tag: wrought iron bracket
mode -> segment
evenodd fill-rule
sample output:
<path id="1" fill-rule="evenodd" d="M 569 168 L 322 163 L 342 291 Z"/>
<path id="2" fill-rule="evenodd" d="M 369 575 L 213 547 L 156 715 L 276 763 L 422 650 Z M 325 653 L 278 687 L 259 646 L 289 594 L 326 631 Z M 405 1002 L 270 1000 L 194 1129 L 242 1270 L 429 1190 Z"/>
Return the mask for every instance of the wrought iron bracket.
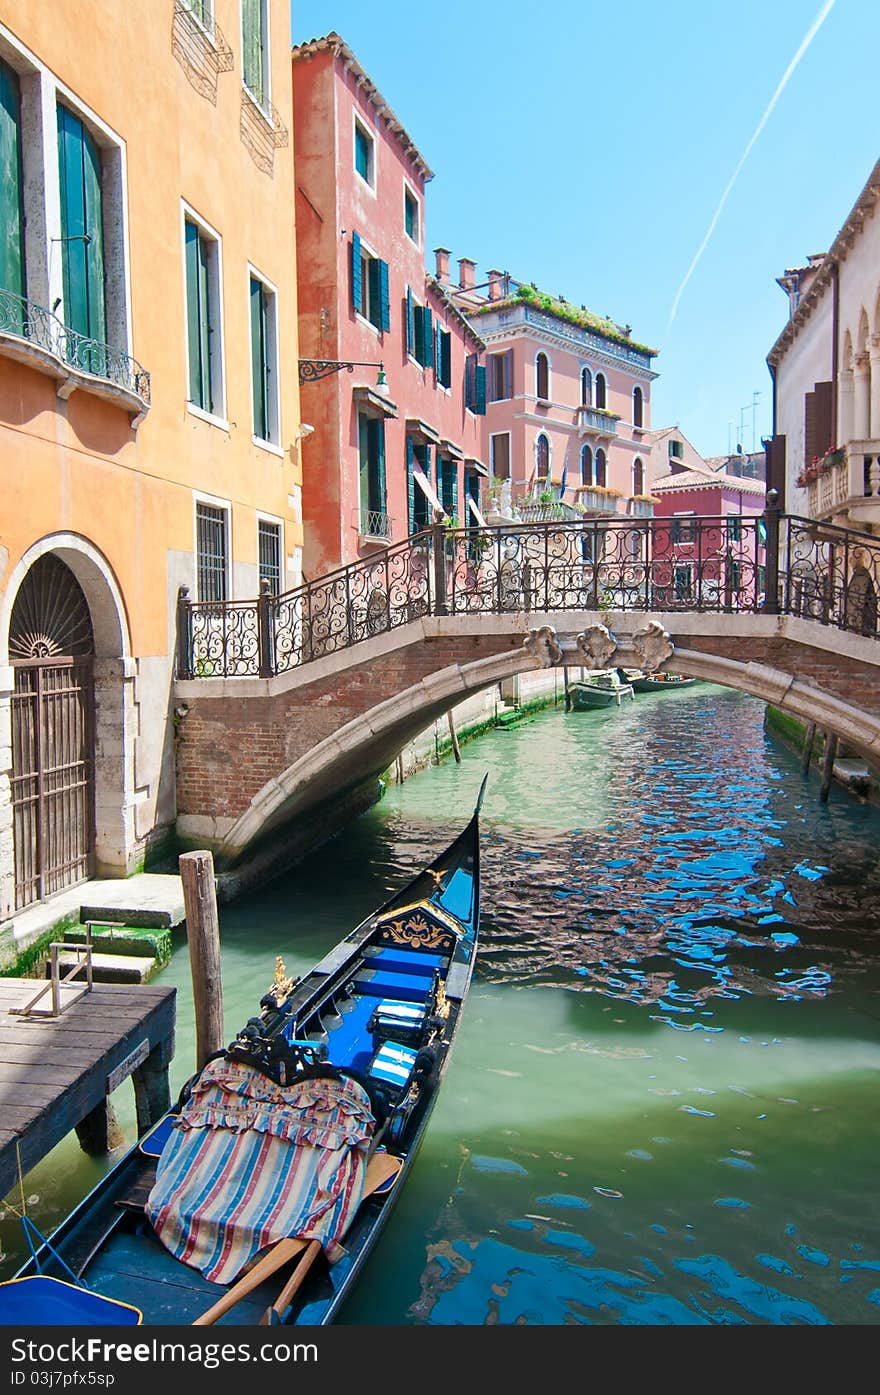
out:
<path id="1" fill-rule="evenodd" d="M 359 366 L 377 369 L 380 374 L 384 373 L 384 365 L 381 363 L 357 361 L 346 361 L 298 359 L 299 384 L 318 381 L 332 374 L 345 370 L 350 373 Z"/>

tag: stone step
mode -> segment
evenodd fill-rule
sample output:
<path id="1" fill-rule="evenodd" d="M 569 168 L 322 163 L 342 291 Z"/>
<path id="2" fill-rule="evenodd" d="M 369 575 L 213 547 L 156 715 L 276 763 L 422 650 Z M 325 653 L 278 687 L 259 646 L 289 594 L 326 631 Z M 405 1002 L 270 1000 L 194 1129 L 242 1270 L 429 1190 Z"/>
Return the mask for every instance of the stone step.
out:
<path id="1" fill-rule="evenodd" d="M 93 952 L 92 957 L 93 978 L 95 982 L 118 983 L 147 983 L 160 966 L 154 957 L 137 957 L 129 954 L 119 955 Z M 59 951 L 58 960 L 60 977 L 64 975 L 77 961 L 77 956 L 72 952 Z M 85 969 L 70 983 L 85 982 Z M 47 960 L 46 977 L 50 977 L 50 965 Z"/>
<path id="2" fill-rule="evenodd" d="M 92 931 L 93 951 L 113 955 L 142 957 L 153 956 L 160 966 L 164 966 L 169 961 L 172 951 L 172 937 L 170 929 L 149 929 L 125 926 L 103 929 L 97 926 Z M 85 928 L 78 926 L 66 929 L 62 938 L 68 943 L 85 943 Z"/>

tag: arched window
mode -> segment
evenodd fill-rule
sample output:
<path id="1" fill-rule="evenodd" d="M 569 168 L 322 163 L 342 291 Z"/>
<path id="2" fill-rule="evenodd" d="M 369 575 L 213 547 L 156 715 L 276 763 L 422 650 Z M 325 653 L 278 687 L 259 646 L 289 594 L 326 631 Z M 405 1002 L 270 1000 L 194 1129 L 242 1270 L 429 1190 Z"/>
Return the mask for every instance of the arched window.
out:
<path id="1" fill-rule="evenodd" d="M 585 367 L 581 371 L 581 405 L 586 406 L 590 406 L 592 402 L 592 376 L 589 368 Z"/>
<path id="2" fill-rule="evenodd" d="M 539 400 L 549 401 L 549 363 L 546 354 L 539 352 L 536 357 L 536 395 Z"/>
<path id="3" fill-rule="evenodd" d="M 601 373 L 597 373 L 595 380 L 595 406 L 598 408 L 606 409 L 607 405 L 606 398 L 607 393 L 605 376 Z"/>
<path id="4" fill-rule="evenodd" d="M 607 485 L 606 454 L 604 450 L 600 448 L 596 450 L 595 463 L 595 485 L 604 487 Z"/>
<path id="5" fill-rule="evenodd" d="M 632 492 L 633 496 L 640 496 L 644 494 L 644 468 L 643 463 L 640 458 L 636 458 L 633 463 L 632 472 Z"/>
<path id="6" fill-rule="evenodd" d="M 643 395 L 642 390 L 639 386 L 633 387 L 633 426 L 641 428 L 643 425 Z"/>
<path id="7" fill-rule="evenodd" d="M 548 481 L 550 472 L 550 446 L 548 437 L 542 433 L 536 439 L 536 476 L 539 481 Z"/>
<path id="8" fill-rule="evenodd" d="M 592 451 L 589 445 L 584 445 L 581 450 L 580 461 L 580 481 L 581 485 L 593 485 L 593 458 Z"/>

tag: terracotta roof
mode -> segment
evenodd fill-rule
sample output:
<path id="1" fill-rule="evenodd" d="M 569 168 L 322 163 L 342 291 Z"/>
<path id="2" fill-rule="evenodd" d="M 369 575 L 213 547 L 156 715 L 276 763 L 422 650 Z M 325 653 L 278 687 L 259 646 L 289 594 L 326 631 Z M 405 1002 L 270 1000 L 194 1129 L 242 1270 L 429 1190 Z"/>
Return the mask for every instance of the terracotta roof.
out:
<path id="1" fill-rule="evenodd" d="M 765 489 L 763 482 L 727 475 L 723 473 L 694 470 L 685 470 L 675 473 L 671 473 L 651 482 L 650 486 L 652 493 L 686 490 L 713 489 L 724 488 L 751 494 L 764 495 Z"/>
<path id="2" fill-rule="evenodd" d="M 294 46 L 291 52 L 294 60 L 310 58 L 319 53 L 330 52 L 342 61 L 345 68 L 354 74 L 359 88 L 376 109 L 378 114 L 386 123 L 389 129 L 415 164 L 426 182 L 433 177 L 433 172 L 387 102 L 362 67 L 354 54 L 338 33 L 332 31 L 326 35 Z"/>
<path id="3" fill-rule="evenodd" d="M 802 296 L 797 308 L 767 355 L 767 361 L 772 367 L 776 366 L 789 346 L 814 310 L 840 264 L 845 260 L 865 221 L 874 210 L 880 197 L 880 160 L 878 160 L 861 192 L 829 251 L 825 256 L 806 292 Z"/>
<path id="4" fill-rule="evenodd" d="M 477 333 L 470 321 L 460 310 L 444 285 L 432 275 L 426 273 L 426 287 L 441 303 L 449 314 L 480 350 L 486 349 L 486 343 Z"/>

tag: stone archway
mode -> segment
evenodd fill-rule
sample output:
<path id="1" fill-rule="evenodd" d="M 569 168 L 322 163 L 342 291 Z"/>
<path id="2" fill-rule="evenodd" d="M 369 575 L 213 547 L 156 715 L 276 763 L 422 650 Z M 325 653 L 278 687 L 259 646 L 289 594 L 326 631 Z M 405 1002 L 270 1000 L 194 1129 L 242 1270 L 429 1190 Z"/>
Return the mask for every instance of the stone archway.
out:
<path id="1" fill-rule="evenodd" d="M 0 749 L 8 754 L 0 773 L 0 920 L 95 874 L 124 875 L 131 838 L 132 771 L 131 746 L 131 662 L 127 619 L 119 587 L 105 558 L 85 539 L 73 534 L 53 534 L 32 545 L 13 571 L 0 609 Z"/>

